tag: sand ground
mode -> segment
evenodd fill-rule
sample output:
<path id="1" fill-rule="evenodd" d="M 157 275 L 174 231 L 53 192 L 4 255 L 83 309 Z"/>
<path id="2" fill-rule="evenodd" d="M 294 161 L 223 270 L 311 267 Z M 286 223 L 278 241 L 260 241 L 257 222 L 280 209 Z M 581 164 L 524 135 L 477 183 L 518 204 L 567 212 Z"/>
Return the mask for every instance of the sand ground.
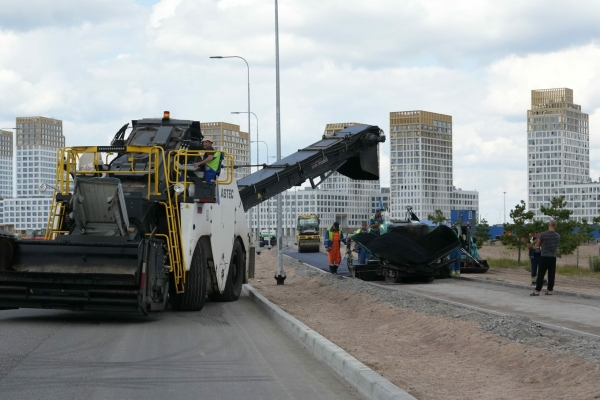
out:
<path id="1" fill-rule="evenodd" d="M 302 265 L 290 258 L 284 256 L 287 279 L 284 286 L 277 286 L 273 278 L 276 267 L 275 250 L 262 252 L 257 258 L 256 277 L 249 282 L 271 301 L 329 339 L 386 378 L 419 399 L 589 399 L 600 398 L 600 373 L 598 365 L 576 356 L 515 342 L 481 330 L 476 322 L 458 320 L 452 314 L 445 317 L 434 316 L 395 305 L 363 290 L 343 290 L 336 284 L 333 276 L 318 274 L 301 274 Z"/>

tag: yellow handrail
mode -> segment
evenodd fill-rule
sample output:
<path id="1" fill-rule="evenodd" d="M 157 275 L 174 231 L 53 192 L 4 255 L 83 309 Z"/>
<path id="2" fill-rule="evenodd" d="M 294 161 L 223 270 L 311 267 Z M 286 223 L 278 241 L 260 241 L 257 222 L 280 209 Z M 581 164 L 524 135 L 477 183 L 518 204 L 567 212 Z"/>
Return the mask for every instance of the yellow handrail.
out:
<path id="1" fill-rule="evenodd" d="M 166 215 L 168 233 L 154 235 L 164 239 L 167 247 L 169 261 L 173 274 L 176 292 L 181 293 L 185 291 L 186 273 L 184 265 L 183 240 L 181 228 L 180 203 L 187 200 L 185 190 L 182 195 L 174 193 L 170 190 L 160 190 L 162 181 L 167 189 L 177 183 L 190 184 L 194 182 L 187 181 L 186 176 L 188 161 L 191 157 L 199 157 L 215 151 L 179 150 L 169 151 L 166 155 L 164 148 L 157 146 L 126 146 L 121 153 L 129 155 L 130 167 L 126 170 L 114 170 L 106 171 L 101 168 L 102 153 L 106 154 L 105 160 L 108 164 L 108 156 L 113 154 L 114 148 L 100 148 L 96 146 L 76 146 L 62 148 L 57 151 L 56 165 L 57 169 L 53 200 L 49 214 L 46 232 L 46 239 L 55 239 L 59 234 L 69 234 L 62 229 L 67 209 L 66 200 L 56 200 L 58 194 L 66 196 L 72 193 L 75 176 L 107 176 L 132 175 L 147 176 L 147 199 L 156 196 L 161 198 L 158 204 L 164 207 Z M 234 178 L 234 158 L 225 152 L 222 168 L 227 172 L 222 179 L 217 179 L 217 184 L 230 184 Z M 91 153 L 93 158 L 89 169 L 78 169 L 78 165 L 84 153 Z M 141 164 L 137 162 L 138 156 L 146 154 L 147 160 L 142 168 L 135 168 Z"/>

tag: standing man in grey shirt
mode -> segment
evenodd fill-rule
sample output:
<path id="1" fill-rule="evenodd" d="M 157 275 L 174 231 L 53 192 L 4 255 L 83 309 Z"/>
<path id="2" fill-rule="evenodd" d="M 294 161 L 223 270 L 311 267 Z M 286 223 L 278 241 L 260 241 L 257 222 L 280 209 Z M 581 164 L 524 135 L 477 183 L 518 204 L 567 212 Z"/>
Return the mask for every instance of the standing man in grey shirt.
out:
<path id="1" fill-rule="evenodd" d="M 542 232 L 537 241 L 537 243 L 541 248 L 541 259 L 540 261 L 535 290 L 530 296 L 539 296 L 543 286 L 543 282 L 547 270 L 548 272 L 548 282 L 546 295 L 552 295 L 555 280 L 556 268 L 557 247 L 560 241 L 560 236 L 556 231 L 557 221 L 552 219 L 548 222 L 548 231 Z"/>

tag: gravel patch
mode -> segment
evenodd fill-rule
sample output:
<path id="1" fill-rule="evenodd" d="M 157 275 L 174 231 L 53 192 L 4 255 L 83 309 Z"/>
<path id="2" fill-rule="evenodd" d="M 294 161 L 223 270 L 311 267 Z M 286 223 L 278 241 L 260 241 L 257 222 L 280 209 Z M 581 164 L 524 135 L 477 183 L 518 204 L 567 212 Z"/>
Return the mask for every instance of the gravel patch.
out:
<path id="1" fill-rule="evenodd" d="M 544 327 L 524 316 L 514 315 L 498 317 L 472 310 L 466 309 L 449 304 L 440 303 L 436 301 L 397 289 L 392 291 L 376 287 L 358 279 L 349 278 L 323 273 L 286 255 L 286 266 L 294 269 L 296 275 L 320 279 L 325 284 L 343 290 L 352 291 L 359 294 L 367 294 L 376 297 L 375 303 L 389 303 L 394 306 L 407 308 L 420 313 L 433 316 L 450 318 L 461 321 L 468 321 L 477 323 L 480 330 L 494 334 L 507 339 L 513 342 L 537 347 L 558 353 L 580 357 L 596 364 L 597 369 L 600 369 L 600 341 L 578 337 L 567 333 L 555 332 Z"/>

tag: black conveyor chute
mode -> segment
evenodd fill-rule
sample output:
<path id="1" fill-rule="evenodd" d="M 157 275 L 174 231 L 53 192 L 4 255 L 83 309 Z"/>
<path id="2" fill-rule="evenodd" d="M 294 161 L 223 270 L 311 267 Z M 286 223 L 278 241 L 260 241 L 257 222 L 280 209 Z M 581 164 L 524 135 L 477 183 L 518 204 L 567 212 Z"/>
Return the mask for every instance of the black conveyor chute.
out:
<path id="1" fill-rule="evenodd" d="M 243 206 L 246 211 L 266 200 L 294 186 L 300 185 L 308 179 L 314 188 L 327 177 L 330 172 L 337 171 L 351 179 L 360 180 L 379 180 L 379 167 L 377 151 L 377 144 L 385 141 L 385 137 L 379 127 L 363 125 L 348 127 L 334 134 L 327 134 L 319 141 L 301 150 L 242 179 L 237 182 Z M 316 177 L 322 179 L 317 183 L 313 182 Z"/>

